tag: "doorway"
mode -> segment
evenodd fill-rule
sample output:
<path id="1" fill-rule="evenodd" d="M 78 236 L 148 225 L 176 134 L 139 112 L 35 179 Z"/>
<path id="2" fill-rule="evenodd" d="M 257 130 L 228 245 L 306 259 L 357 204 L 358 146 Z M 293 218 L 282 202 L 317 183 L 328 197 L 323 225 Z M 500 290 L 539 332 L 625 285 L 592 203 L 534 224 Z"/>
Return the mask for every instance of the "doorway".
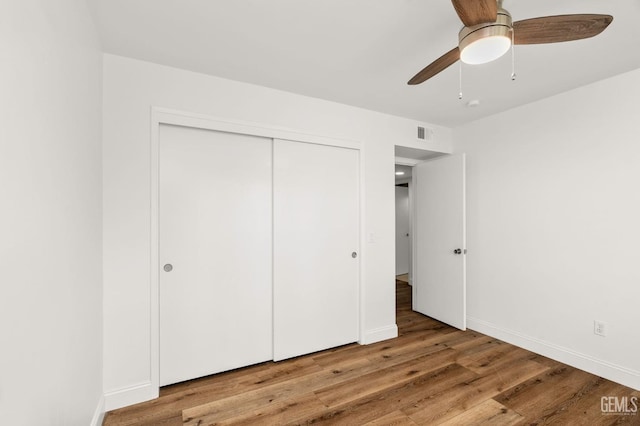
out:
<path id="1" fill-rule="evenodd" d="M 396 279 L 411 284 L 411 263 L 412 251 L 411 228 L 411 209 L 410 190 L 412 170 L 412 166 L 396 164 L 395 169 L 395 235 Z"/>
<path id="2" fill-rule="evenodd" d="M 409 276 L 407 281 L 411 282 L 413 310 L 463 330 L 466 328 L 466 300 L 465 187 L 465 154 L 444 154 L 424 151 L 416 154 L 424 157 L 416 158 L 398 157 L 399 151 L 414 154 L 413 150 L 409 150 L 396 147 L 396 176 L 400 179 L 405 178 L 408 168 L 411 172 L 411 179 L 408 183 L 410 222 L 411 261 Z M 404 266 L 400 259 L 404 245 L 401 225 L 396 221 L 396 277 L 402 277 L 400 268 Z M 395 189 L 398 196 L 396 203 L 397 210 L 401 209 L 402 189 Z M 396 220 L 401 217 L 401 213 L 396 213 Z M 404 170 L 399 166 L 411 166 Z M 396 185 L 405 183 L 398 181 Z"/>

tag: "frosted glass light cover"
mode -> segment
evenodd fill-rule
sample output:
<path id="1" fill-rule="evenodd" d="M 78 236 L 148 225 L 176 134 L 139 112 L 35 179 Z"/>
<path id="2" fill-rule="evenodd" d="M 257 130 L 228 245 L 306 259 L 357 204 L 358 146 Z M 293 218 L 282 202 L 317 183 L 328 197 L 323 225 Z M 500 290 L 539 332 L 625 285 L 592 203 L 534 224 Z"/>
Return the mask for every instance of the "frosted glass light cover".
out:
<path id="1" fill-rule="evenodd" d="M 511 41 L 509 37 L 499 35 L 501 36 L 490 36 L 479 39 L 466 46 L 461 52 L 460 58 L 462 62 L 469 64 L 481 64 L 493 61 L 501 57 L 508 51 L 511 46 Z"/>

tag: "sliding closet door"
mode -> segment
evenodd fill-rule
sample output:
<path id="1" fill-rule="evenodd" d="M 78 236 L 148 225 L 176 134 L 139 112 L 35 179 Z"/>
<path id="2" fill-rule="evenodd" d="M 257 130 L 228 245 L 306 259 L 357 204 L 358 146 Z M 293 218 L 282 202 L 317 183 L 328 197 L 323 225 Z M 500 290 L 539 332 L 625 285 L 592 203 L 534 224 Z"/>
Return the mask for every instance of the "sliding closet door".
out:
<path id="1" fill-rule="evenodd" d="M 359 150 L 279 140 L 274 141 L 274 359 L 278 360 L 358 341 L 359 296 Z"/>
<path id="2" fill-rule="evenodd" d="M 165 385 L 272 359 L 272 141 L 268 139 L 192 128 L 162 125 L 160 129 L 159 173 L 160 309 L 160 384 Z"/>

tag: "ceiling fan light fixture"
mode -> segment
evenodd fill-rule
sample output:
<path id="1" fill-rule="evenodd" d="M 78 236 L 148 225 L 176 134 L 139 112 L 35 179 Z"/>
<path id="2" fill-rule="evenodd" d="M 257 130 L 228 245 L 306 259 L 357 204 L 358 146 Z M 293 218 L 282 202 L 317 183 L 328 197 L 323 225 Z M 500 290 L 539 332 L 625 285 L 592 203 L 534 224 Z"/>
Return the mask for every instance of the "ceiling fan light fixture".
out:
<path id="1" fill-rule="evenodd" d="M 510 14 L 502 8 L 498 13 L 496 22 L 492 23 L 485 23 L 469 27 L 464 27 L 459 34 L 459 38 L 460 60 L 467 64 L 481 64 L 493 61 L 504 55 L 511 48 L 511 38 L 512 20 Z"/>
<path id="2" fill-rule="evenodd" d="M 467 64 L 484 64 L 496 60 L 505 54 L 509 49 L 511 45 L 511 41 L 509 37 L 503 36 L 488 36 L 479 39 L 466 46 L 461 52 L 460 59 Z"/>

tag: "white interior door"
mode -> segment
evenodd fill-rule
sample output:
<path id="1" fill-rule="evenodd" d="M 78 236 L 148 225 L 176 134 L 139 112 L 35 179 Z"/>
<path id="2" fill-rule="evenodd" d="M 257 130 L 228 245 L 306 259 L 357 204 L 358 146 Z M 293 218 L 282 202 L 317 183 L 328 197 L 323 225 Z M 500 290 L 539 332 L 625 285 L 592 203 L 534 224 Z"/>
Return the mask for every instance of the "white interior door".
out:
<path id="1" fill-rule="evenodd" d="M 410 258 L 410 226 L 409 193 L 409 187 L 395 186 L 395 206 L 396 228 L 396 275 L 405 274 L 409 272 Z"/>
<path id="2" fill-rule="evenodd" d="M 413 307 L 416 311 L 460 329 L 466 329 L 466 270 L 465 257 L 466 253 L 465 222 L 465 160 L 464 153 L 437 158 L 417 165 L 413 168 L 414 222 L 414 246 Z"/>
<path id="3" fill-rule="evenodd" d="M 272 143 L 270 139 L 176 126 L 161 125 L 159 137 L 159 199 L 160 321 L 160 384 L 165 385 L 272 359 Z"/>
<path id="4" fill-rule="evenodd" d="M 359 296 L 359 150 L 279 140 L 274 141 L 274 359 L 278 360 L 358 341 Z"/>

